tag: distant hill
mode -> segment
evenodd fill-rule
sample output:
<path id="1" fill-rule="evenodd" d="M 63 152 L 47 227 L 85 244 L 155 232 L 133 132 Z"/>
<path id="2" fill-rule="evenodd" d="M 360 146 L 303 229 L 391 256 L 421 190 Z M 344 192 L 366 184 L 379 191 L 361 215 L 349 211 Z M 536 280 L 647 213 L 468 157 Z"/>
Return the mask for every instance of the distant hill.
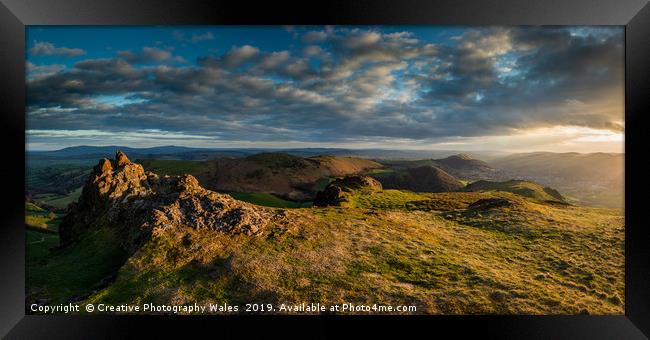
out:
<path id="1" fill-rule="evenodd" d="M 454 155 L 441 159 L 434 160 L 435 164 L 442 169 L 458 178 L 471 180 L 482 179 L 494 179 L 496 175 L 496 170 L 487 163 L 481 160 L 475 159 L 466 154 L 457 154 L 459 155 Z"/>
<path id="2" fill-rule="evenodd" d="M 199 148 L 192 148 L 176 146 L 162 146 L 147 148 L 134 148 L 122 146 L 74 146 L 52 151 L 30 151 L 41 156 L 60 157 L 85 156 L 88 155 L 104 155 L 107 157 L 111 157 L 119 150 L 129 153 L 148 154 L 153 155 L 178 153 L 194 151 L 207 150 Z"/>
<path id="3" fill-rule="evenodd" d="M 473 158 L 466 154 L 460 154 L 447 157 L 443 159 L 438 159 L 434 160 L 442 169 L 446 168 L 464 170 L 492 170 L 493 168 L 483 161 Z"/>
<path id="4" fill-rule="evenodd" d="M 444 158 L 436 159 L 402 160 L 392 160 L 380 161 L 384 164 L 397 170 L 425 166 L 434 166 L 443 170 L 447 173 L 457 178 L 466 180 L 497 179 L 498 175 L 497 171 L 487 163 L 481 160 L 474 158 L 467 154 L 455 154 Z"/>
<path id="5" fill-rule="evenodd" d="M 443 170 L 435 166 L 429 165 L 425 165 L 417 167 L 409 168 L 405 170 L 396 172 L 388 176 L 383 176 L 378 179 L 386 189 L 401 189 L 419 192 L 439 192 L 456 191 L 461 189 L 465 186 L 457 179 Z"/>
<path id="6" fill-rule="evenodd" d="M 529 176 L 546 177 L 560 177 L 566 179 L 585 181 L 605 181 L 622 182 L 624 171 L 624 154 L 616 153 L 590 153 L 586 154 L 578 153 L 560 153 L 539 152 L 535 153 L 530 153 L 516 154 L 493 160 L 491 164 L 497 168 L 510 172 L 526 174 Z"/>
<path id="7" fill-rule="evenodd" d="M 286 198 L 296 200 L 311 200 L 317 191 L 319 182 L 329 178 L 361 173 L 371 169 L 382 168 L 381 164 L 370 160 L 351 157 L 327 156 L 320 156 L 304 158 L 284 153 L 260 153 L 245 158 L 233 159 L 222 159 L 215 161 L 212 175 L 205 185 L 214 190 L 244 192 L 261 192 L 274 194 Z"/>
<path id="8" fill-rule="evenodd" d="M 557 190 L 547 187 L 545 187 L 535 182 L 519 180 L 511 180 L 503 182 L 496 182 L 481 180 L 470 184 L 463 190 L 471 192 L 490 191 L 502 191 L 514 193 L 526 197 L 542 201 L 550 201 L 565 202 L 564 198 Z"/>
<path id="9" fill-rule="evenodd" d="M 214 159 L 222 157 L 244 157 L 259 152 L 259 150 L 251 149 L 215 149 L 193 148 L 174 146 L 163 146 L 148 148 L 133 148 L 121 146 L 76 146 L 53 151 L 27 151 L 27 161 L 29 166 L 44 166 L 63 163 L 68 164 L 78 164 L 89 165 L 95 162 L 99 158 L 110 158 L 119 150 L 128 153 L 134 159 L 149 159 L 153 158 L 160 159 L 201 160 L 205 160 Z"/>
<path id="10" fill-rule="evenodd" d="M 28 157 L 37 159 L 62 158 L 91 158 L 95 160 L 101 157 L 112 157 L 118 149 L 128 153 L 133 159 L 140 158 L 153 158 L 149 156 L 176 156 L 175 159 L 182 159 L 205 160 L 220 157 L 243 157 L 263 152 L 275 153 L 280 152 L 302 157 L 311 157 L 321 155 L 343 156 L 384 160 L 408 160 L 440 158 L 458 154 L 458 151 L 450 150 L 401 150 L 379 149 L 355 149 L 333 148 L 204 148 L 185 147 L 169 145 L 146 148 L 138 148 L 112 145 L 114 146 L 77 146 L 47 151 L 31 150 L 27 151 Z M 502 157 L 504 153 L 486 151 L 472 152 L 473 157 L 485 158 Z"/>
<path id="11" fill-rule="evenodd" d="M 344 302 L 356 306 L 381 301 L 416 307 L 409 314 L 622 314 L 625 306 L 625 221 L 623 212 L 548 203 L 503 191 L 429 193 L 384 189 L 368 176 L 352 176 L 337 180 L 327 187 L 338 187 L 349 204 L 312 208 L 271 208 L 239 201 L 227 194 L 206 190 L 192 175 L 168 176 L 149 172 L 120 152 L 113 160 L 101 159 L 88 176 L 79 199 L 62 217 L 26 203 L 25 256 L 25 304 L 46 302 L 54 306 L 70 303 L 124 305 L 139 301 L 151 301 L 169 306 L 214 304 L 235 306 L 245 300 L 292 307 L 306 301 L 330 305 Z M 272 173 L 302 173 L 306 170 L 360 166 L 360 160 L 303 158 L 282 154 L 263 154 L 245 159 L 246 165 Z M 441 175 L 443 170 L 416 166 L 413 176 Z M 276 307 L 273 314 L 323 314 L 315 310 L 297 312 Z M 220 314 L 248 314 L 242 309 L 213 311 Z M 363 314 L 388 314 L 380 310 Z M 339 314 L 360 314 L 356 310 Z M 164 315 L 169 311 L 147 312 Z"/>
<path id="12" fill-rule="evenodd" d="M 490 164 L 496 168 L 504 180 L 513 178 L 533 181 L 556 188 L 562 192 L 571 202 L 582 205 L 620 208 L 624 206 L 624 163 L 625 155 L 621 153 L 561 153 L 538 152 L 534 153 L 516 154 L 491 160 Z"/>

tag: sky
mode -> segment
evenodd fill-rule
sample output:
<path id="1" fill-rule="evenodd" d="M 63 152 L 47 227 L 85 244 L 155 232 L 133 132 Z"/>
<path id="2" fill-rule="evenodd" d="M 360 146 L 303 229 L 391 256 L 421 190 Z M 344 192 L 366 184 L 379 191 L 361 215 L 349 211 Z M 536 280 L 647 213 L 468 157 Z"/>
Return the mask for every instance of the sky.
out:
<path id="1" fill-rule="evenodd" d="M 519 152 L 545 151 L 560 152 L 624 152 L 624 80 L 623 28 L 619 26 L 520 26 L 498 27 L 408 26 L 172 26 L 154 27 L 28 26 L 26 37 L 27 99 L 27 150 L 51 150 L 80 145 L 115 145 L 135 147 L 170 145 L 217 148 L 289 148 L 320 147 Z"/>

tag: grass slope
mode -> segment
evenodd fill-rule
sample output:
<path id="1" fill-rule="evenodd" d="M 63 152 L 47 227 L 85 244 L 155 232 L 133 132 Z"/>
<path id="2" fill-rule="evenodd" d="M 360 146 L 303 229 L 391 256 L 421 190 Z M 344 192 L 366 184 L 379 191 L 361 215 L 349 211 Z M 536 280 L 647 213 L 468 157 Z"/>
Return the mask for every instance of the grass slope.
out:
<path id="1" fill-rule="evenodd" d="M 46 300 L 48 304 L 66 303 L 91 292 L 103 280 L 115 273 L 125 261 L 127 257 L 126 253 L 118 246 L 117 237 L 110 229 L 99 229 L 85 235 L 79 243 L 72 247 L 54 251 L 50 249 L 58 245 L 59 239 L 57 234 L 48 234 L 32 230 L 26 230 L 26 274 L 27 302 L 32 303 L 38 300 Z"/>
<path id="2" fill-rule="evenodd" d="M 146 243 L 119 271 L 116 282 L 88 298 L 87 302 L 126 303 L 150 302 L 182 304 L 187 303 L 297 303 L 304 302 L 411 305 L 419 307 L 417 313 L 448 314 L 572 314 L 581 313 L 604 314 L 622 314 L 624 310 L 624 225 L 622 211 L 546 204 L 506 192 L 473 192 L 424 194 L 385 190 L 363 197 L 355 197 L 354 206 L 288 210 L 293 222 L 287 225 L 272 225 L 260 236 L 252 238 L 180 227 L 171 229 Z M 484 210 L 467 209 L 478 198 L 505 198 L 513 203 L 509 206 Z"/>
<path id="3" fill-rule="evenodd" d="M 51 193 L 45 194 L 39 194 L 34 196 L 34 199 L 40 203 L 54 207 L 63 209 L 67 207 L 71 203 L 76 201 L 81 195 L 82 189 L 84 187 L 79 187 L 67 194 L 62 195 L 62 194 Z"/>
<path id="4" fill-rule="evenodd" d="M 28 229 L 33 229 L 37 231 L 41 231 L 54 233 L 58 232 L 58 225 L 60 221 L 60 215 L 48 211 L 44 209 L 33 203 L 26 202 L 25 211 L 25 224 Z"/>
<path id="5" fill-rule="evenodd" d="M 502 182 L 495 182 L 483 180 L 471 183 L 465 187 L 465 191 L 500 191 L 511 192 L 526 197 L 542 201 L 564 201 L 564 198 L 555 190 L 551 188 L 545 187 L 535 182 L 519 180 L 513 180 Z"/>
<path id="6" fill-rule="evenodd" d="M 218 191 L 241 192 L 262 192 L 276 195 L 286 199 L 298 201 L 306 201 L 312 199 L 317 191 L 325 186 L 331 178 L 353 174 L 362 173 L 371 169 L 383 167 L 378 163 L 370 160 L 351 157 L 327 156 L 318 156 L 305 158 L 283 153 L 260 153 L 245 158 L 233 159 L 221 159 L 215 162 L 215 170 L 205 187 Z"/>
<path id="7" fill-rule="evenodd" d="M 136 161 L 141 164 L 146 171 L 151 171 L 160 175 L 167 175 L 174 176 L 186 174 L 197 174 L 205 172 L 211 169 L 210 163 L 206 161 L 178 160 L 147 159 L 139 160 Z"/>
<path id="8" fill-rule="evenodd" d="M 285 200 L 271 194 L 265 193 L 248 193 L 228 192 L 229 195 L 236 199 L 258 205 L 263 206 L 273 207 L 280 208 L 295 208 L 308 207 L 312 205 L 309 201 L 304 203 Z"/>

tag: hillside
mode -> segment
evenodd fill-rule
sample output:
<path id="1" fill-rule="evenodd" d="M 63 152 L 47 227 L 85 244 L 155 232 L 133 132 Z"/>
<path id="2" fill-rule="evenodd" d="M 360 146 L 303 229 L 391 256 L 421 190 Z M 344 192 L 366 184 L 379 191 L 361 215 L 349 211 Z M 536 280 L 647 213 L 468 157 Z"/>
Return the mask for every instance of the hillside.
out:
<path id="1" fill-rule="evenodd" d="M 28 300 L 62 304 L 71 301 L 118 304 L 127 303 L 191 304 L 222 303 L 242 306 L 246 303 L 298 304 L 302 302 L 408 305 L 418 307 L 414 314 L 622 314 L 624 310 L 624 218 L 621 211 L 551 204 L 502 191 L 422 193 L 385 189 L 370 185 L 349 186 L 351 206 L 290 209 L 266 208 L 234 200 L 230 196 L 205 190 L 191 175 L 168 177 L 156 175 L 120 155 L 114 160 L 102 160 L 89 176 L 79 201 L 63 219 L 59 228 L 62 247 L 49 251 L 53 240 L 30 244 L 27 266 Z"/>
<path id="2" fill-rule="evenodd" d="M 542 201 L 550 201 L 565 202 L 564 197 L 556 190 L 548 187 L 544 187 L 538 183 L 520 180 L 513 180 L 501 182 L 482 181 L 484 180 L 471 183 L 465 187 L 464 191 L 501 191 L 514 193 L 526 197 Z"/>
<path id="3" fill-rule="evenodd" d="M 497 174 L 495 169 L 482 160 L 475 159 L 466 154 L 457 154 L 459 155 L 454 155 L 441 159 L 434 160 L 435 164 L 442 169 L 456 177 L 469 180 L 494 178 Z"/>
<path id="4" fill-rule="evenodd" d="M 504 170 L 515 172 L 527 173 L 532 176 L 560 176 L 568 179 L 583 180 L 608 179 L 612 181 L 616 180 L 621 182 L 624 172 L 624 154 L 618 153 L 591 153 L 587 154 L 577 153 L 561 153 L 537 152 L 531 153 L 515 154 L 493 160 L 490 162 L 494 166 Z"/>
<path id="5" fill-rule="evenodd" d="M 212 190 L 242 192 L 259 192 L 268 193 L 292 200 L 312 200 L 319 188 L 320 180 L 364 172 L 370 169 L 381 168 L 382 165 L 371 160 L 349 157 L 327 156 L 320 156 L 304 158 L 283 153 L 261 153 L 238 159 L 222 159 L 215 161 L 214 172 L 205 185 Z"/>
<path id="6" fill-rule="evenodd" d="M 429 165 L 422 165 L 424 166 L 413 167 L 398 171 L 390 175 L 378 177 L 383 186 L 388 189 L 401 189 L 419 192 L 437 192 L 456 191 L 461 189 L 465 186 L 461 182 L 443 170 L 435 166 Z"/>
<path id="7" fill-rule="evenodd" d="M 516 154 L 494 159 L 489 162 L 502 173 L 502 178 L 507 179 L 513 178 L 536 181 L 546 186 L 550 186 L 563 192 L 570 202 L 581 205 L 620 208 L 624 206 L 624 161 L 625 155 L 621 153 L 561 153 L 538 152 L 534 153 Z"/>
<path id="8" fill-rule="evenodd" d="M 443 170 L 449 174 L 459 179 L 468 180 L 495 179 L 500 175 L 492 166 L 481 160 L 473 158 L 466 154 L 457 154 L 451 155 L 445 158 L 437 159 L 400 160 L 386 160 L 381 163 L 396 170 L 404 170 L 410 168 L 419 167 L 428 165 L 437 167 Z"/>

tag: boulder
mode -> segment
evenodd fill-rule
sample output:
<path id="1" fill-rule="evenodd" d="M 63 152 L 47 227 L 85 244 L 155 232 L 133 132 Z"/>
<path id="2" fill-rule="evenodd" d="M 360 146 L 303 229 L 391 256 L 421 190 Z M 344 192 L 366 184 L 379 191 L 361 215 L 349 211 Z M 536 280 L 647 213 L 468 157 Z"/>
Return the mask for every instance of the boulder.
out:
<path id="1" fill-rule="evenodd" d="M 317 193 L 313 204 L 316 206 L 321 206 L 340 205 L 348 200 L 348 196 L 352 193 L 359 192 L 367 192 L 379 191 L 383 189 L 381 183 L 369 176 L 348 176 L 336 180 L 329 184 L 324 190 Z"/>

